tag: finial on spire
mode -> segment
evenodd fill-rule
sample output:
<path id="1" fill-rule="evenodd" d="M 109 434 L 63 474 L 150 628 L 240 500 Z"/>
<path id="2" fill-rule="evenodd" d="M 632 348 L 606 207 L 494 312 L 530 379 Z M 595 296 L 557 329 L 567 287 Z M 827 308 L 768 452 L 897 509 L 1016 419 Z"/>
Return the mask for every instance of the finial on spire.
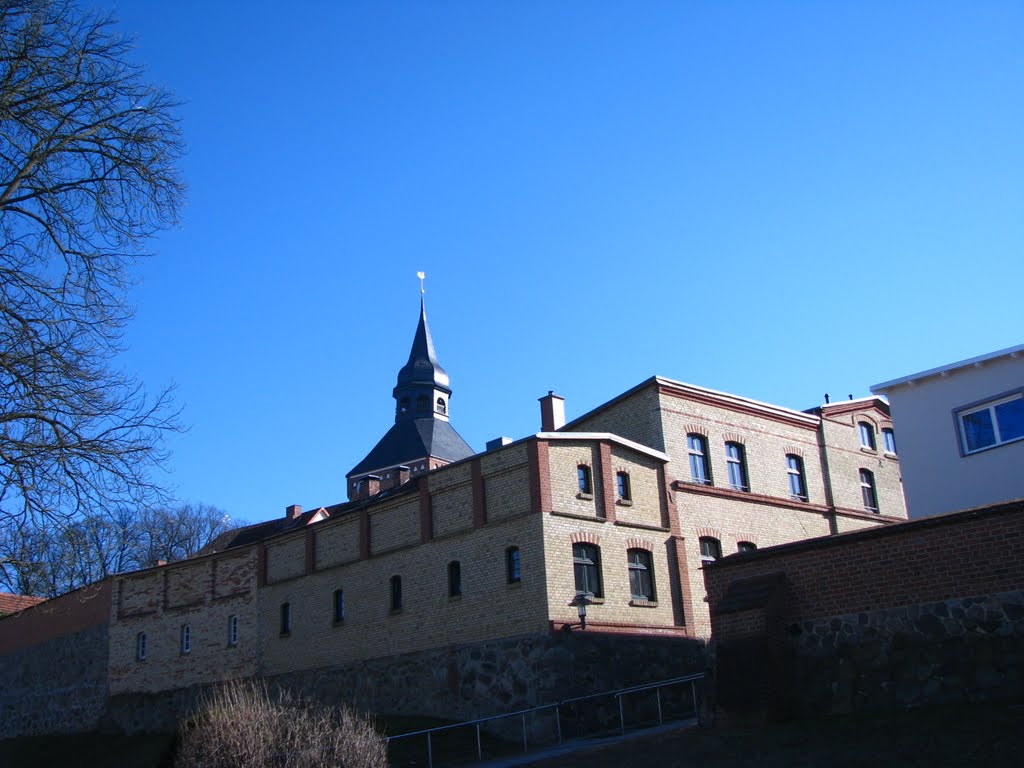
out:
<path id="1" fill-rule="evenodd" d="M 421 271 L 417 271 L 417 276 L 420 280 L 421 286 L 421 295 L 425 293 L 424 284 L 425 272 Z"/>

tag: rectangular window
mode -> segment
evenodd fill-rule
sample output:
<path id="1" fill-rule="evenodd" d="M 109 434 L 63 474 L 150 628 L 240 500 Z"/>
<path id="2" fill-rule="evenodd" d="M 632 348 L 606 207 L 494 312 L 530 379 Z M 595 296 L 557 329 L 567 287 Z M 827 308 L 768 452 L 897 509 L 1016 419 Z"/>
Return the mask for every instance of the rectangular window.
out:
<path id="1" fill-rule="evenodd" d="M 520 552 L 518 547 L 514 546 L 506 549 L 506 560 L 507 580 L 509 584 L 520 583 L 521 578 Z"/>
<path id="2" fill-rule="evenodd" d="M 968 454 L 1024 438 L 1024 395 L 1018 393 L 970 409 L 961 411 L 957 414 L 964 454 Z"/>
<path id="3" fill-rule="evenodd" d="M 189 654 L 191 649 L 191 632 L 190 625 L 186 624 L 181 626 L 181 654 Z"/>
<path id="4" fill-rule="evenodd" d="M 572 546 L 574 567 L 575 587 L 578 594 L 590 593 L 597 597 L 601 597 L 603 593 L 600 576 L 600 551 L 598 547 L 590 544 L 579 543 Z"/>
<path id="5" fill-rule="evenodd" d="M 870 423 L 861 421 L 858 424 L 861 446 L 872 450 L 876 450 L 875 433 L 874 428 Z"/>
<path id="6" fill-rule="evenodd" d="M 291 630 L 291 618 L 290 603 L 285 602 L 280 605 L 280 635 L 289 635 Z"/>
<path id="7" fill-rule="evenodd" d="M 726 442 L 726 455 L 730 488 L 737 490 L 745 491 L 749 490 L 744 447 L 742 444 L 735 442 Z"/>
<path id="8" fill-rule="evenodd" d="M 448 593 L 449 597 L 456 597 L 462 595 L 461 576 L 461 566 L 459 561 L 451 561 L 448 565 Z"/>
<path id="9" fill-rule="evenodd" d="M 896 447 L 893 428 L 883 428 L 882 431 L 884 448 L 887 453 L 896 454 Z"/>
<path id="10" fill-rule="evenodd" d="M 797 500 L 808 501 L 802 458 L 793 454 L 786 454 L 786 462 L 790 496 Z"/>
<path id="11" fill-rule="evenodd" d="M 718 539 L 710 537 L 702 537 L 699 539 L 702 563 L 706 563 L 713 562 L 722 557 L 721 543 Z"/>
<path id="12" fill-rule="evenodd" d="M 136 659 L 143 662 L 146 658 L 147 650 L 147 637 L 145 632 L 141 632 L 137 634 L 136 643 Z"/>
<path id="13" fill-rule="evenodd" d="M 694 482 L 705 484 L 711 484 L 711 475 L 707 452 L 707 440 L 700 434 L 689 434 L 687 438 L 691 477 Z"/>
<path id="14" fill-rule="evenodd" d="M 618 472 L 616 475 L 617 492 L 618 500 L 623 501 L 631 501 L 631 495 L 630 478 L 628 472 Z"/>
<path id="15" fill-rule="evenodd" d="M 590 466 L 585 465 L 578 465 L 578 488 L 580 493 L 585 494 L 592 494 L 593 492 L 592 474 Z"/>
<path id="16" fill-rule="evenodd" d="M 879 512 L 874 475 L 871 471 L 864 469 L 860 469 L 859 475 L 862 492 L 863 503 L 866 511 L 877 513 Z"/>
<path id="17" fill-rule="evenodd" d="M 344 591 L 340 589 L 334 591 L 333 596 L 333 624 L 342 624 L 345 619 L 345 602 Z"/>
<path id="18" fill-rule="evenodd" d="M 631 597 L 636 600 L 644 600 L 651 601 L 655 600 L 653 577 L 652 556 L 650 552 L 642 549 L 631 549 L 627 551 Z"/>
<path id="19" fill-rule="evenodd" d="M 228 646 L 236 646 L 238 642 L 238 617 L 235 615 L 230 615 L 228 621 Z"/>
<path id="20" fill-rule="evenodd" d="M 391 578 L 390 584 L 391 610 L 396 611 L 401 610 L 403 606 L 402 583 L 401 577 L 397 575 Z"/>

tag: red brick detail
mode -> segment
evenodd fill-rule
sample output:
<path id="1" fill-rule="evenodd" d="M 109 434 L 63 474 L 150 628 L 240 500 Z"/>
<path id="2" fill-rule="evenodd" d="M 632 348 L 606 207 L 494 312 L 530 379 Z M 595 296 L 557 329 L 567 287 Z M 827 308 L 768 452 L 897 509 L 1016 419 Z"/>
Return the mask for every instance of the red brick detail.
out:
<path id="1" fill-rule="evenodd" d="M 305 570 L 307 576 L 315 572 L 315 555 L 316 551 L 315 532 L 310 528 L 305 529 Z"/>
<path id="2" fill-rule="evenodd" d="M 364 508 L 359 510 L 359 524 L 360 560 L 367 560 L 371 555 L 371 535 L 369 515 L 368 509 Z"/>
<path id="3" fill-rule="evenodd" d="M 616 495 L 615 482 L 615 475 L 613 471 L 611 457 L 611 444 L 607 441 L 600 441 L 599 446 L 599 456 L 598 477 L 595 482 L 602 488 L 601 511 L 601 516 L 610 522 L 614 523 L 616 519 L 615 502 Z"/>
<path id="4" fill-rule="evenodd" d="M 487 521 L 486 502 L 484 483 L 480 459 L 478 458 L 472 460 L 470 464 L 471 475 L 473 514 L 473 522 L 474 528 L 480 528 L 486 525 Z"/>
<path id="5" fill-rule="evenodd" d="M 572 633 L 581 632 L 589 634 L 608 634 L 631 635 L 637 634 L 648 636 L 654 635 L 661 636 L 684 637 L 690 636 L 689 630 L 684 627 L 669 627 L 661 625 L 645 625 L 608 622 L 594 622 L 588 618 L 587 626 L 584 631 L 577 622 L 567 622 L 556 620 L 549 621 L 549 628 L 552 633 L 571 631 Z"/>
<path id="6" fill-rule="evenodd" d="M 419 494 L 421 543 L 425 543 L 433 540 L 433 522 L 431 496 L 429 490 L 429 478 L 425 475 L 420 477 L 418 482 Z"/>
<path id="7" fill-rule="evenodd" d="M 595 533 L 587 531 L 578 531 L 570 534 L 571 541 L 573 544 L 580 543 L 585 543 L 592 544 L 596 546 L 600 546 L 600 537 Z"/>
<path id="8" fill-rule="evenodd" d="M 707 527 L 697 527 L 695 530 L 699 538 L 700 537 L 707 537 L 716 539 L 721 541 L 722 535 L 718 529 Z"/>
<path id="9" fill-rule="evenodd" d="M 551 490 L 549 448 L 547 440 L 534 439 L 528 445 L 528 460 L 530 480 L 531 502 L 531 512 L 540 513 L 551 510 Z"/>
<path id="10" fill-rule="evenodd" d="M 669 587 L 673 611 L 674 623 L 678 626 L 686 626 L 688 616 L 692 615 L 693 611 L 692 597 L 688 575 L 685 541 L 683 536 L 673 532 L 666 542 L 666 551 L 669 570 Z"/>
<path id="11" fill-rule="evenodd" d="M 655 545 L 652 541 L 645 539 L 630 537 L 626 541 L 627 549 L 641 549 L 650 551 L 653 553 L 655 549 Z"/>

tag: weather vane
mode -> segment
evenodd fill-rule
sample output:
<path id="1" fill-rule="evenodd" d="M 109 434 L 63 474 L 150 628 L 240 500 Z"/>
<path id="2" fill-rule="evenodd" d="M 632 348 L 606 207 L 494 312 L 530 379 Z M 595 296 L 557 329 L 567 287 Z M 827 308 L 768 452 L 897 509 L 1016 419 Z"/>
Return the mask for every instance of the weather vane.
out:
<path id="1" fill-rule="evenodd" d="M 425 272 L 421 271 L 417 271 L 417 276 L 420 280 L 421 284 L 421 295 L 425 293 L 424 284 Z"/>

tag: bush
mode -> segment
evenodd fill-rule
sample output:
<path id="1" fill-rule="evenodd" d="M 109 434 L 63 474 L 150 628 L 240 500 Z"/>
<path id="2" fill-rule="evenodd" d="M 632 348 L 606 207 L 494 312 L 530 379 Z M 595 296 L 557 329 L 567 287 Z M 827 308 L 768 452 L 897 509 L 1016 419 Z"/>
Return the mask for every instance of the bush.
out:
<path id="1" fill-rule="evenodd" d="M 267 766 L 285 768 L 387 768 L 387 744 L 367 720 L 347 709 L 319 706 L 285 692 L 271 696 L 264 683 L 252 681 L 235 681 L 218 686 L 202 698 L 197 716 L 180 727 L 174 768 L 263 768 Z"/>

